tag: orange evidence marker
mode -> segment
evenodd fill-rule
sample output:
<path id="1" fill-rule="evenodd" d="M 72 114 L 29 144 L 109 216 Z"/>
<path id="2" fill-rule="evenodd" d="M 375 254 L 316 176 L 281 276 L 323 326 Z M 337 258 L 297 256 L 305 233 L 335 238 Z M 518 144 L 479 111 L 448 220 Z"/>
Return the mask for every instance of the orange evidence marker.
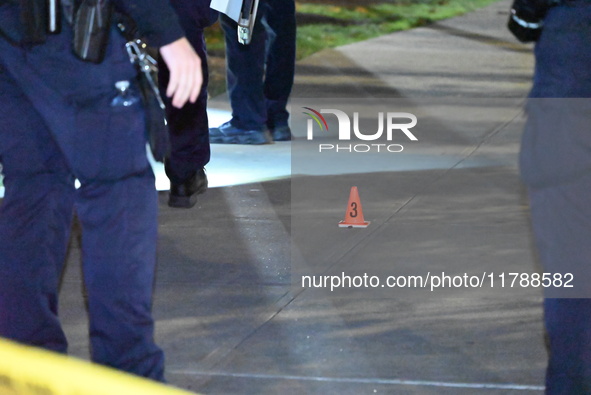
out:
<path id="1" fill-rule="evenodd" d="M 351 189 L 347 208 L 344 220 L 339 222 L 338 226 L 346 228 L 366 228 L 370 223 L 369 221 L 365 221 L 363 216 L 362 207 L 359 196 L 358 189 L 355 185 Z"/>

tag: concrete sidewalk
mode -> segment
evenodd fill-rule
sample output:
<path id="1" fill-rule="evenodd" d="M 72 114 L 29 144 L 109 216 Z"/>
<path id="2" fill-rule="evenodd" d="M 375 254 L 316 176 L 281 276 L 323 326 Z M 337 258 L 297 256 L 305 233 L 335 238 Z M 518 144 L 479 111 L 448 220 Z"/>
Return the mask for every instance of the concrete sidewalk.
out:
<path id="1" fill-rule="evenodd" d="M 505 0 L 460 18 L 315 54 L 299 63 L 292 105 L 293 118 L 309 100 L 357 99 L 360 112 L 369 110 L 374 103 L 404 103 L 428 115 L 419 143 L 392 161 L 375 156 L 359 171 L 306 167 L 307 158 L 298 156 L 305 141 L 306 128 L 295 127 L 296 141 L 259 147 L 214 147 L 213 161 L 235 162 L 236 171 L 248 171 L 248 162 L 254 160 L 271 167 L 290 156 L 277 154 L 291 145 L 293 178 L 210 189 L 193 210 L 168 209 L 164 192 L 161 196 L 159 263 L 154 310 L 157 321 L 157 340 L 167 354 L 167 377 L 172 384 L 199 392 L 217 394 L 351 393 L 428 394 L 505 394 L 542 393 L 546 355 L 543 343 L 541 292 L 534 288 L 459 290 L 452 295 L 375 292 L 360 290 L 333 292 L 319 288 L 301 288 L 295 269 L 308 268 L 319 274 L 371 272 L 382 277 L 394 270 L 409 275 L 428 272 L 529 273 L 535 270 L 524 193 L 517 176 L 517 154 L 522 123 L 521 106 L 529 88 L 533 64 L 531 48 L 517 44 L 504 29 L 510 2 Z M 74 356 L 88 357 L 88 345 L 79 266 L 80 254 L 74 239 L 62 288 L 60 310 Z M 359 187 L 370 227 L 363 230 L 340 229 L 335 225 L 342 218 L 352 182 Z M 228 108 L 223 99 L 212 100 L 213 107 Z"/>

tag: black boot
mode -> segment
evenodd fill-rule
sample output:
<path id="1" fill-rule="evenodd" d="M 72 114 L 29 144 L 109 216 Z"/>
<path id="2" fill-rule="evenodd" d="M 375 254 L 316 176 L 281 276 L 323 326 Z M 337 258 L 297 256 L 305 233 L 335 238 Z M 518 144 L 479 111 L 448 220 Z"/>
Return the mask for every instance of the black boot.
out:
<path id="1" fill-rule="evenodd" d="M 178 184 L 171 181 L 171 185 L 168 204 L 170 207 L 181 208 L 191 208 L 197 203 L 197 195 L 202 194 L 207 191 L 208 181 L 204 170 L 203 168 L 196 171 L 194 175 L 182 183 Z"/>

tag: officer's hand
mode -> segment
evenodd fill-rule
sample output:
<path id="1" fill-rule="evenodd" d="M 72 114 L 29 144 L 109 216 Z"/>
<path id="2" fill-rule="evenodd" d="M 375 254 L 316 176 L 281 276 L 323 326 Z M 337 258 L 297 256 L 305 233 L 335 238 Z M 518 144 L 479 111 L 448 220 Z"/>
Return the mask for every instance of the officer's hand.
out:
<path id="1" fill-rule="evenodd" d="M 171 43 L 160 48 L 160 53 L 170 72 L 169 82 L 166 93 L 167 97 L 172 97 L 172 106 L 179 108 L 183 107 L 187 100 L 195 102 L 199 94 L 203 79 L 201 68 L 201 60 L 185 37 Z"/>

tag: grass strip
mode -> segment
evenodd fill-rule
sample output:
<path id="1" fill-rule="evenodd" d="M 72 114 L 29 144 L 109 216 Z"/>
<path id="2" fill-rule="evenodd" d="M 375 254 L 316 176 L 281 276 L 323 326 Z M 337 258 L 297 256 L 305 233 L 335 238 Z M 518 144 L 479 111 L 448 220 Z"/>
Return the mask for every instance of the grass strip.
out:
<path id="1" fill-rule="evenodd" d="M 297 60 L 301 59 L 326 48 L 331 48 L 369 39 L 397 31 L 406 30 L 463 14 L 491 4 L 499 0 L 394 0 L 373 2 L 366 0 L 311 0 L 306 1 L 296 1 L 296 12 L 298 28 L 297 37 Z M 206 31 L 208 49 L 214 54 L 221 55 L 224 50 L 223 34 L 218 23 Z"/>

